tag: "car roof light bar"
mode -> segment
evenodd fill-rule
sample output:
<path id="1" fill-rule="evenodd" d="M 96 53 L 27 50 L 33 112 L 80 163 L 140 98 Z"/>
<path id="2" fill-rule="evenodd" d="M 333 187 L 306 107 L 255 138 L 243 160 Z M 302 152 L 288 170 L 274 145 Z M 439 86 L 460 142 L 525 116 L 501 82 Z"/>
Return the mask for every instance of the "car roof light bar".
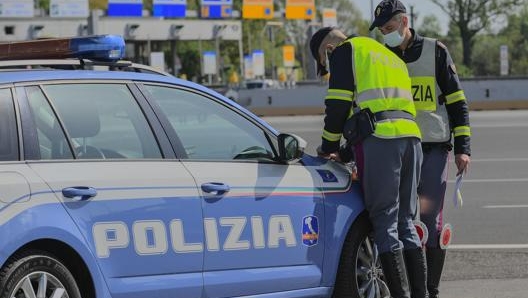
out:
<path id="1" fill-rule="evenodd" d="M 76 37 L 70 38 L 47 39 L 28 41 L 4 43 L 0 43 L 0 60 L 25 59 L 57 59 L 68 58 L 87 59 L 105 61 L 116 61 L 124 57 L 125 49 L 125 43 L 123 37 L 116 35 L 99 35 L 97 36 Z"/>

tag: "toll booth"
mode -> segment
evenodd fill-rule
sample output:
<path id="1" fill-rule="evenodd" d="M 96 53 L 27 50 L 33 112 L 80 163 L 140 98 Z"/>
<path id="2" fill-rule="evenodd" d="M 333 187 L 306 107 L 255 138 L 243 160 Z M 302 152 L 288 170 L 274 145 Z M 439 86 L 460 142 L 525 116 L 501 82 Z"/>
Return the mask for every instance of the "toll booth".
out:
<path id="1" fill-rule="evenodd" d="M 0 42 L 20 41 L 45 38 L 58 38 L 106 34 L 120 35 L 124 37 L 127 45 L 126 54 L 129 59 L 135 62 L 152 65 L 153 60 L 152 53 L 157 51 L 168 43 L 171 49 L 172 61 L 176 56 L 176 47 L 179 42 L 192 41 L 214 41 L 218 52 L 218 45 L 222 40 L 237 41 L 239 46 L 240 58 L 240 69 L 243 70 L 242 35 L 242 24 L 240 20 L 230 19 L 172 19 L 161 17 L 148 16 L 138 17 L 107 17 L 102 10 L 92 10 L 88 18 L 57 18 L 48 16 L 20 18 L 0 18 Z M 174 67 L 168 67 L 172 74 L 176 74 Z"/>

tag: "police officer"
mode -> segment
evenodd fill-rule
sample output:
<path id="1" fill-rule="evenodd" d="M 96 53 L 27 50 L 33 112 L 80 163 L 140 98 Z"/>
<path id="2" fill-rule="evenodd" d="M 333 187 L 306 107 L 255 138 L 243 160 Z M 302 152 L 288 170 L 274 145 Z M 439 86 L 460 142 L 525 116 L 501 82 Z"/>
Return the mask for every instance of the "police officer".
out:
<path id="1" fill-rule="evenodd" d="M 318 66 L 318 75 L 326 75 L 328 65 L 331 73 L 325 102 L 326 106 L 322 144 L 318 149 L 318 154 L 324 158 L 339 159 L 340 142 L 346 122 L 350 121 L 349 114 L 368 110 L 375 122 L 374 131 L 355 146 L 359 173 L 363 188 L 366 208 L 373 226 L 375 243 L 380 253 L 380 259 L 392 298 L 409 297 L 409 286 L 403 252 L 408 250 L 415 251 L 421 250 L 421 244 L 412 220 L 416 211 L 417 195 L 416 191 L 422 157 L 420 142 L 420 131 L 414 120 L 415 110 L 411 95 L 411 87 L 407 69 L 403 61 L 381 44 L 371 38 L 354 36 L 347 38 L 341 31 L 327 26 L 317 31 L 311 38 L 310 48 Z M 425 262 L 423 254 L 414 254 L 414 259 L 408 263 L 416 274 L 411 276 L 413 284 L 422 284 L 425 291 Z"/>
<path id="2" fill-rule="evenodd" d="M 424 222 L 427 227 L 429 236 L 426 245 L 426 253 L 428 273 L 427 279 L 429 295 L 433 298 L 438 297 L 438 288 L 446 253 L 441 247 L 439 240 L 442 227 L 442 212 L 446 188 L 448 158 L 449 152 L 452 148 L 452 141 L 454 137 L 454 146 L 455 162 L 459 175 L 467 172 L 470 161 L 470 131 L 468 105 L 457 74 L 455 66 L 445 45 L 435 39 L 423 37 L 410 28 L 405 6 L 398 0 L 384 0 L 375 8 L 375 18 L 370 28 L 372 31 L 376 26 L 383 35 L 385 44 L 395 53 L 407 63 L 412 83 L 413 98 L 417 112 L 416 118 L 422 134 L 422 145 L 424 157 L 418 193 L 420 200 L 420 220 Z"/>

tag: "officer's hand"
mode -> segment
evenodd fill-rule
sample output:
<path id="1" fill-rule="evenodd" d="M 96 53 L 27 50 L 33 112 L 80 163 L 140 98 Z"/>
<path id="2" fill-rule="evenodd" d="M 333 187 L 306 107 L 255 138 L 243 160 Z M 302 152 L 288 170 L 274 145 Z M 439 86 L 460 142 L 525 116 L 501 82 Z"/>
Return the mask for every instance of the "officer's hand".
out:
<path id="1" fill-rule="evenodd" d="M 340 155 L 338 152 L 334 152 L 336 153 L 331 153 L 329 157 L 330 157 L 330 159 L 338 162 L 342 162 Z"/>
<path id="2" fill-rule="evenodd" d="M 330 154 L 323 152 L 321 146 L 319 146 L 316 148 L 317 156 L 323 158 L 328 159 Z"/>
<path id="3" fill-rule="evenodd" d="M 321 146 L 320 146 L 316 149 L 318 157 L 325 158 L 323 159 L 328 159 L 337 161 L 341 161 L 340 157 L 339 156 L 338 152 L 330 153 L 326 153 L 321 150 Z"/>
<path id="4" fill-rule="evenodd" d="M 468 172 L 470 163 L 470 159 L 469 155 L 465 154 L 456 154 L 455 157 L 455 163 L 458 169 L 457 176 L 463 173 L 465 173 L 464 174 Z"/>

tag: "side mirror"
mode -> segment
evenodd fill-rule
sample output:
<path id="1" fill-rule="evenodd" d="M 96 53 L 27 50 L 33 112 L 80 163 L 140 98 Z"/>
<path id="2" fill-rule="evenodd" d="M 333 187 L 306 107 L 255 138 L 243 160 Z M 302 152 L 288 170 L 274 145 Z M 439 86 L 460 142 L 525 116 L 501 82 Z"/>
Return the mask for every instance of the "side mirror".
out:
<path id="1" fill-rule="evenodd" d="M 298 136 L 291 134 L 280 134 L 278 137 L 279 157 L 280 161 L 286 163 L 291 164 L 295 163 L 301 159 L 307 144 L 305 140 Z"/>

